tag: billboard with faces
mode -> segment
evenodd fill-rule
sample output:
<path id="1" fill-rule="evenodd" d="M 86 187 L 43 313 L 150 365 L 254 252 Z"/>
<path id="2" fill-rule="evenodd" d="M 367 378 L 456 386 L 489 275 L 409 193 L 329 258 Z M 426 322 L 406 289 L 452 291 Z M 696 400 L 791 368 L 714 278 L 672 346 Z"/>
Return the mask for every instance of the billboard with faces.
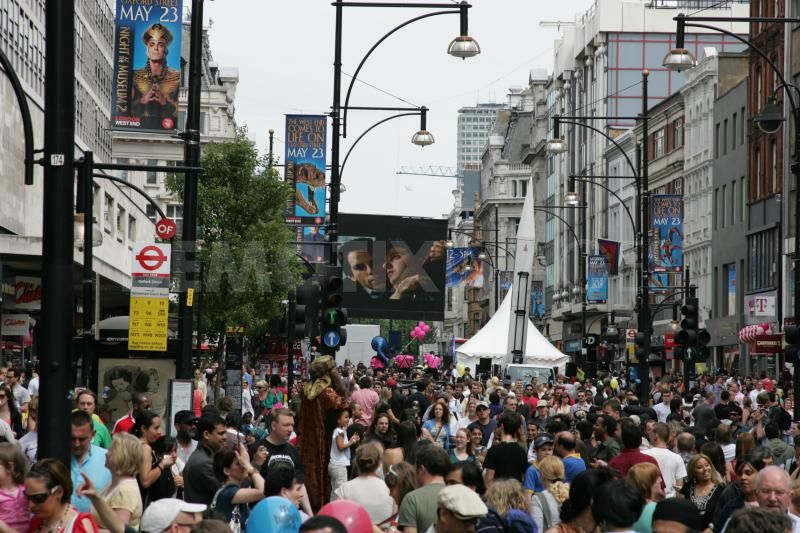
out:
<path id="1" fill-rule="evenodd" d="M 363 317 L 443 321 L 445 297 L 445 270 L 446 256 L 444 244 L 447 232 L 447 220 L 377 215 L 340 214 L 339 219 L 338 260 L 342 268 L 344 285 L 343 304 L 351 317 Z"/>

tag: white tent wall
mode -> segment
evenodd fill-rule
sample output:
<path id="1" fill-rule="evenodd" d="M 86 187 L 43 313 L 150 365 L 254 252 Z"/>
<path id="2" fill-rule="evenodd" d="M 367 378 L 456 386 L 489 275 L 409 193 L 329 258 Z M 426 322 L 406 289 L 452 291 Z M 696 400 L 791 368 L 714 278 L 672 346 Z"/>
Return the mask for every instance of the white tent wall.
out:
<path id="1" fill-rule="evenodd" d="M 470 368 L 473 376 L 481 359 L 487 358 L 492 360 L 492 364 L 503 364 L 506 354 L 510 325 L 511 303 L 511 291 L 509 291 L 495 314 L 484 327 L 458 348 L 456 354 L 457 364 Z M 556 349 L 538 330 L 530 320 L 528 322 L 523 363 L 550 368 L 558 366 L 560 373 L 564 373 L 569 357 Z"/>

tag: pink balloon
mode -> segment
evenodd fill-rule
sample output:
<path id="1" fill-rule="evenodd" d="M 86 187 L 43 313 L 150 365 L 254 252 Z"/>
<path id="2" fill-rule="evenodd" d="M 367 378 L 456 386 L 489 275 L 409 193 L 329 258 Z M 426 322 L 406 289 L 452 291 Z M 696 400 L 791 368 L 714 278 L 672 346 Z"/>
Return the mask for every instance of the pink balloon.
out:
<path id="1" fill-rule="evenodd" d="M 318 514 L 332 517 L 338 519 L 345 527 L 348 533 L 372 533 L 373 529 L 370 517 L 366 510 L 360 505 L 352 501 L 346 500 L 336 500 L 327 504 L 321 508 Z"/>
<path id="2" fill-rule="evenodd" d="M 423 332 L 426 334 L 430 331 L 431 327 L 426 324 L 422 327 Z"/>
<path id="3" fill-rule="evenodd" d="M 420 321 L 417 326 L 421 328 L 426 325 L 424 321 Z"/>

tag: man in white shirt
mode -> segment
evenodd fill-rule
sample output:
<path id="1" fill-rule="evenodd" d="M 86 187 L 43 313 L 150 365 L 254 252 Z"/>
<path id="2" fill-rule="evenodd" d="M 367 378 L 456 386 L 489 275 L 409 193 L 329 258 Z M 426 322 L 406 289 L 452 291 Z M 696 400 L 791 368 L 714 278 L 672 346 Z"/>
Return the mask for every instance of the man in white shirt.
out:
<path id="1" fill-rule="evenodd" d="M 757 405 L 757 397 L 763 390 L 763 383 L 759 380 L 754 380 L 754 388 L 749 394 L 753 408 Z"/>
<path id="2" fill-rule="evenodd" d="M 12 391 L 17 409 L 23 413 L 27 412 L 31 396 L 29 392 L 19 381 L 22 374 L 21 370 L 14 368 L 8 368 L 6 375 L 6 384 Z"/>
<path id="3" fill-rule="evenodd" d="M 666 423 L 667 418 L 671 411 L 670 406 L 670 402 L 672 398 L 672 393 L 668 385 L 662 385 L 661 390 L 661 402 L 652 406 L 658 417 L 658 422 Z"/>
<path id="4" fill-rule="evenodd" d="M 669 429 L 666 423 L 659 422 L 654 425 L 652 433 L 652 448 L 641 452 L 654 458 L 658 464 L 665 486 L 665 496 L 668 498 L 675 497 L 683 483 L 683 479 L 687 474 L 685 464 L 680 455 L 671 451 L 666 447 L 669 440 Z"/>

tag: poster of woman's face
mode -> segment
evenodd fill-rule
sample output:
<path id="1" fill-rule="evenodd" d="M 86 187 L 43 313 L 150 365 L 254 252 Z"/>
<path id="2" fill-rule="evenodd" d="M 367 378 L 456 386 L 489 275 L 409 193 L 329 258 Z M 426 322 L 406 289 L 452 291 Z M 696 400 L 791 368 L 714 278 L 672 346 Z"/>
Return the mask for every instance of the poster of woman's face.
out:
<path id="1" fill-rule="evenodd" d="M 153 411 L 161 416 L 165 416 L 169 380 L 174 378 L 175 372 L 174 360 L 165 359 L 110 359 L 100 358 L 98 368 L 98 382 L 101 388 L 100 395 L 100 409 L 110 411 L 110 420 L 116 420 L 128 413 L 131 408 L 131 402 L 134 394 L 145 394 L 151 399 Z"/>

